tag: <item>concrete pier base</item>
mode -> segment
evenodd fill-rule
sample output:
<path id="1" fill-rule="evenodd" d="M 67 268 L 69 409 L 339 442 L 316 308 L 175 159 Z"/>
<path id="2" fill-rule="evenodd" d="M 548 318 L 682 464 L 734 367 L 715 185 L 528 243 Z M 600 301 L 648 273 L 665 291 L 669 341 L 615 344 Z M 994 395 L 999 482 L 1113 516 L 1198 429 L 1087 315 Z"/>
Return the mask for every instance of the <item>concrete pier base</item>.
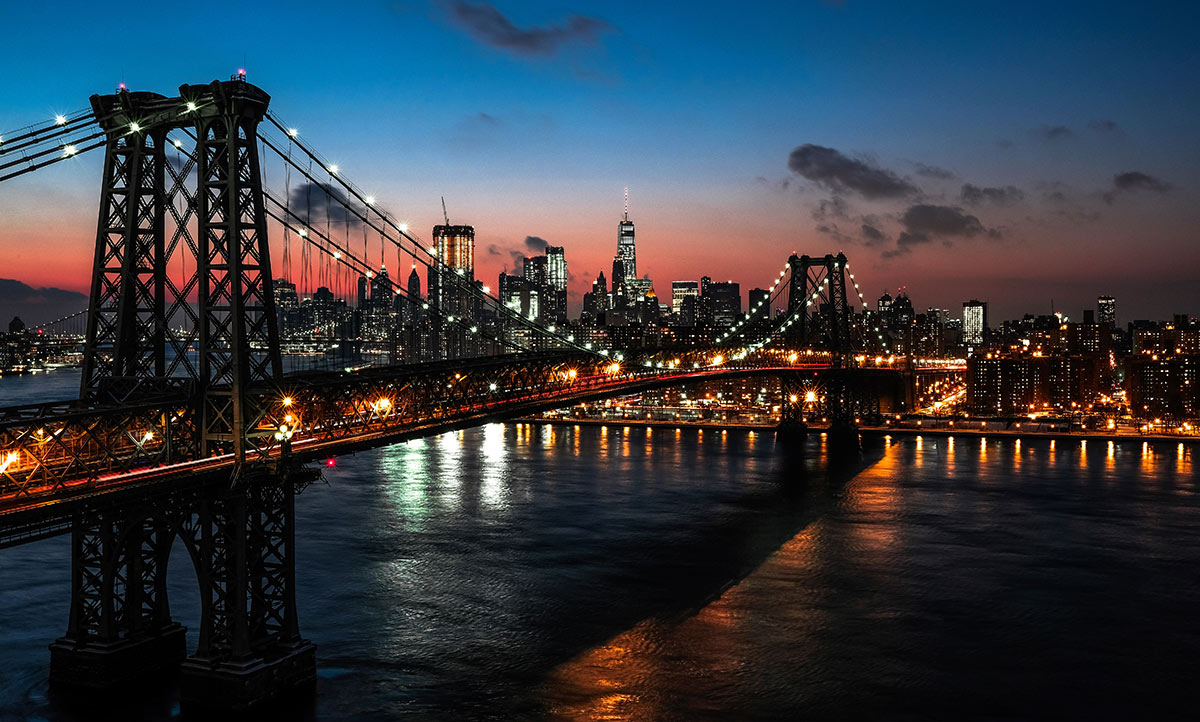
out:
<path id="1" fill-rule="evenodd" d="M 64 690 L 94 691 L 118 689 L 171 671 L 186 658 L 186 628 L 176 622 L 155 633 L 133 639 L 124 639 L 114 642 L 102 643 L 63 637 L 51 644 L 50 684 Z"/>
<path id="2" fill-rule="evenodd" d="M 303 641 L 292 647 L 271 655 L 238 662 L 214 662 L 190 657 L 181 666 L 180 689 L 181 706 L 186 711 L 240 712 L 252 710 L 294 692 L 312 688 L 316 680 L 315 644 Z"/>

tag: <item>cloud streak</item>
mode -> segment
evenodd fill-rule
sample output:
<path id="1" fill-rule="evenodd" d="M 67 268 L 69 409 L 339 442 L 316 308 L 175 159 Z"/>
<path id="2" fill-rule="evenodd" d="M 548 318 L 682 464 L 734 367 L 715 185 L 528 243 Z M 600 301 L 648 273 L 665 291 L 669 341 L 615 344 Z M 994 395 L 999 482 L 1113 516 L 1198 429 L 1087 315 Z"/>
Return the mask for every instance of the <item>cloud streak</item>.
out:
<path id="1" fill-rule="evenodd" d="M 875 166 L 864 160 L 849 157 L 835 149 L 811 144 L 805 144 L 793 149 L 788 160 L 788 167 L 794 173 L 834 193 L 856 193 L 867 199 L 900 198 L 918 194 L 919 188 L 890 170 Z"/>
<path id="2" fill-rule="evenodd" d="M 446 5 L 453 23 L 483 44 L 524 56 L 552 56 L 564 46 L 574 44 L 594 44 L 601 35 L 614 30 L 610 24 L 601 19 L 572 14 L 561 24 L 550 23 L 542 26 L 519 27 L 490 3 L 475 4 L 461 0 L 451 0 Z"/>
<path id="3" fill-rule="evenodd" d="M 950 246 L 955 239 L 969 239 L 983 236 L 1001 238 L 1000 230 L 986 228 L 976 216 L 967 213 L 957 207 L 928 204 L 917 204 L 909 207 L 900 219 L 905 229 L 898 236 L 895 249 L 884 252 L 884 257 L 893 257 L 911 252 L 913 247 L 939 240 Z"/>
<path id="4" fill-rule="evenodd" d="M 1025 197 L 1024 192 L 1012 185 L 1000 187 L 980 187 L 968 183 L 961 187 L 960 197 L 963 203 L 974 206 L 989 204 L 1004 207 L 1011 206 L 1023 201 Z"/>
<path id="5" fill-rule="evenodd" d="M 1158 178 L 1140 171 L 1128 171 L 1114 175 L 1111 189 L 1103 194 L 1103 200 L 1111 206 L 1116 200 L 1119 194 L 1141 191 L 1162 195 L 1169 193 L 1173 188 L 1170 184 Z"/>

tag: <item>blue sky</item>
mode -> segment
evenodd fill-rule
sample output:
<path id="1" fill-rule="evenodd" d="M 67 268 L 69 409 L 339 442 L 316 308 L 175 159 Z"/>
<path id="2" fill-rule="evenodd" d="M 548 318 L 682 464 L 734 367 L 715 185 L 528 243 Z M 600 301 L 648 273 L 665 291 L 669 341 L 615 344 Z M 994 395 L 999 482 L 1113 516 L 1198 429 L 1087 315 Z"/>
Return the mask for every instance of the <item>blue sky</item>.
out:
<path id="1" fill-rule="evenodd" d="M 226 77 L 240 67 L 273 96 L 272 107 L 326 155 L 424 233 L 441 217 L 440 196 L 445 195 L 452 219 L 477 226 L 479 276 L 491 281 L 509 255 L 529 235 L 565 245 L 576 294 L 611 261 L 623 186 L 629 186 L 639 237 L 639 265 L 662 287 L 674 279 L 730 275 L 747 289 L 768 282 L 790 252 L 848 252 L 871 295 L 906 284 L 917 306 L 958 307 L 967 296 L 987 297 L 1000 314 L 1048 310 L 1049 299 L 1077 313 L 1103 292 L 1119 296 L 1124 317 L 1200 311 L 1195 196 L 1200 165 L 1197 9 L 1181 3 L 931 3 L 927 2 L 531 3 L 443 2 L 245 3 L 97 6 L 87 3 L 30 4 L 5 9 L 6 37 L 0 129 L 12 129 L 85 104 L 90 93 L 110 92 L 123 78 L 129 87 L 172 94 L 178 85 Z M 77 289 L 87 286 L 100 159 L 84 158 L 0 187 L 0 260 L 11 260 L 0 276 Z M 841 182 L 854 165 L 908 180 L 909 192 L 871 198 Z M 50 233 L 73 261 L 50 279 L 27 249 Z M 834 166 L 789 168 L 790 153 L 805 144 L 835 151 Z M 919 225 L 914 206 L 955 209 L 975 224 Z M 963 185 L 1017 191 L 969 203 Z M 1133 271 L 1140 257 L 1155 260 L 1157 278 Z M 45 227 L 46 207 L 69 207 Z"/>

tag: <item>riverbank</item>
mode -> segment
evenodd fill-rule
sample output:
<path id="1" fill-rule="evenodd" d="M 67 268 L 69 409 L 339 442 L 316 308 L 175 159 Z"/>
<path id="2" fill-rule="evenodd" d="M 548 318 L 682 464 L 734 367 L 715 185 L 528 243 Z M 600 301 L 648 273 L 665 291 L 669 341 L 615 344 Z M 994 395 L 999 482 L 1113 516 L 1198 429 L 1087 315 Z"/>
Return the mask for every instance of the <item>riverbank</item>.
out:
<path id="1" fill-rule="evenodd" d="M 860 426 L 860 433 L 877 435 L 957 437 L 984 437 L 1017 439 L 1028 438 L 1075 441 L 1178 443 L 1200 446 L 1200 436 L 1157 434 L 1133 434 L 1096 431 L 1080 432 L 954 428 L 932 428 L 881 426 Z M 634 419 L 593 419 L 524 417 L 514 421 L 518 423 L 541 423 L 559 426 L 603 426 L 676 429 L 692 428 L 706 430 L 748 430 L 772 432 L 776 429 L 776 423 L 747 423 L 708 421 L 698 422 Z M 808 425 L 811 432 L 827 432 L 828 425 Z"/>

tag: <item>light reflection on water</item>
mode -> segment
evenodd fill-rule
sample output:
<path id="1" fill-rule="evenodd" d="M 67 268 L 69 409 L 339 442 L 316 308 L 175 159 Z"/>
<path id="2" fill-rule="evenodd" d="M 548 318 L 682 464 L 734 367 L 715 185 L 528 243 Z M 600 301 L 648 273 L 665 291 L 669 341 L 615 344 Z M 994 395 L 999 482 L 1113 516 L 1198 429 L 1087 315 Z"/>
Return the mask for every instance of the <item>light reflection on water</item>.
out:
<path id="1" fill-rule="evenodd" d="M 676 719 L 1008 716 L 1158 717 L 1187 694 L 1200 644 L 1193 629 L 1200 598 L 1200 513 L 1193 448 L 1131 442 L 1099 447 L 1042 440 L 928 436 L 868 438 L 866 469 L 828 474 L 822 434 L 809 437 L 805 459 L 790 458 L 763 432 L 512 424 L 487 426 L 346 457 L 297 500 L 300 623 L 317 645 L 322 677 L 309 719 Z M 71 719 L 45 700 L 46 644 L 64 630 L 70 568 L 65 538 L 0 552 L 0 720 Z M 171 578 L 172 600 L 194 597 L 194 579 Z M 195 626 L 194 605 L 173 604 L 184 623 Z"/>

